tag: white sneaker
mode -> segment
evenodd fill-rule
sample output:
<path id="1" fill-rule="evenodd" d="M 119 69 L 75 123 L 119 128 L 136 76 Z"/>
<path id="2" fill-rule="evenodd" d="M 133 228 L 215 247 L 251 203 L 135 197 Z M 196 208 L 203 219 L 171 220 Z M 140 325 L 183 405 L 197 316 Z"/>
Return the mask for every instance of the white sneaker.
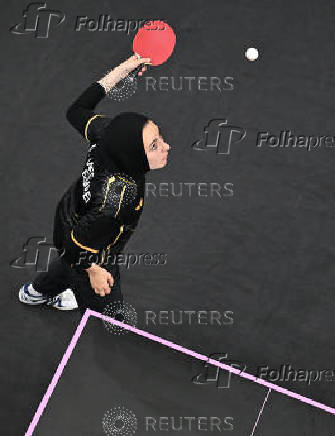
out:
<path id="1" fill-rule="evenodd" d="M 19 293 L 19 300 L 23 303 L 31 305 L 36 305 L 45 303 L 59 310 L 73 310 L 79 308 L 74 294 L 70 288 L 67 289 L 61 293 L 53 297 L 50 297 L 35 290 L 31 283 L 26 283 L 20 288 Z"/>
<path id="2" fill-rule="evenodd" d="M 76 298 L 73 292 L 70 288 L 67 288 L 66 290 L 59 294 L 53 297 L 48 297 L 48 301 L 45 304 L 50 305 L 55 308 L 59 310 L 73 310 L 78 308 L 78 304 L 77 303 Z"/>
<path id="3" fill-rule="evenodd" d="M 26 283 L 20 288 L 19 293 L 19 300 L 24 303 L 31 305 L 36 305 L 44 303 L 48 301 L 48 297 L 36 291 L 33 287 L 31 283 Z"/>

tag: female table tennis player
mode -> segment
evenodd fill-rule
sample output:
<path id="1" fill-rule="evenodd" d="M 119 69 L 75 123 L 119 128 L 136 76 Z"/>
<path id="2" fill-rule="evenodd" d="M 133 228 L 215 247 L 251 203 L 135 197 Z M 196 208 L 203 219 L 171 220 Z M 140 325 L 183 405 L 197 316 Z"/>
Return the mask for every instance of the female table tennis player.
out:
<path id="1" fill-rule="evenodd" d="M 150 59 L 141 57 L 136 53 L 96 82 L 91 83 L 67 110 L 66 117 L 71 124 L 89 143 L 86 161 L 81 175 L 66 191 L 57 205 L 54 221 L 53 242 L 58 251 L 59 257 L 50 264 L 48 271 L 39 273 L 32 282 L 24 284 L 19 291 L 19 300 L 24 303 L 34 305 L 45 303 L 61 310 L 71 310 L 78 307 L 82 314 L 88 308 L 101 312 L 113 301 L 123 301 L 120 285 L 120 272 L 115 257 L 123 248 L 135 229 L 143 209 L 144 202 L 145 174 L 150 170 L 162 168 L 166 165 L 169 147 L 162 137 L 157 124 L 145 115 L 133 112 L 122 112 L 112 118 L 104 114 L 94 112 L 95 107 L 105 96 L 109 90 L 136 68 L 144 64 L 138 75 L 143 74 Z"/>

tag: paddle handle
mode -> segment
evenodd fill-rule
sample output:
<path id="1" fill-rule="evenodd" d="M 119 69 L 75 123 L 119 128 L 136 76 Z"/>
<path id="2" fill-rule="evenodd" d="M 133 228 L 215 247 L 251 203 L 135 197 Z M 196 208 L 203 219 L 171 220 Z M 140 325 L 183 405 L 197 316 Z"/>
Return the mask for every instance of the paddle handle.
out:
<path id="1" fill-rule="evenodd" d="M 148 64 L 142 63 L 132 71 L 129 73 L 127 77 L 120 80 L 114 87 L 120 89 L 124 87 L 125 83 L 127 83 L 126 80 L 130 78 L 129 77 L 133 78 L 137 78 L 136 77 L 144 65 L 146 65 L 148 71 L 149 66 Z"/>
<path id="2" fill-rule="evenodd" d="M 130 74 L 131 75 L 134 77 L 136 77 L 140 71 L 143 67 L 144 66 L 146 65 L 147 67 L 147 71 L 149 66 L 150 65 L 143 63 L 142 63 L 137 67 L 135 67 L 137 68 L 133 70 Z"/>

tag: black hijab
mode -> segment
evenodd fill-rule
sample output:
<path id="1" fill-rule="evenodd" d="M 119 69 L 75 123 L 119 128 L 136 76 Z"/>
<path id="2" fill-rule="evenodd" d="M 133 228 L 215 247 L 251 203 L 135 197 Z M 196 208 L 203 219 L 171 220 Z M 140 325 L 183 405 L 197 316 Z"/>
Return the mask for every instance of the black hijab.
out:
<path id="1" fill-rule="evenodd" d="M 104 167 L 111 170 L 119 170 L 131 176 L 136 180 L 144 176 L 150 169 L 146 154 L 143 145 L 142 129 L 149 118 L 144 115 L 134 112 L 122 112 L 109 121 L 102 133 L 98 142 L 96 151 Z"/>

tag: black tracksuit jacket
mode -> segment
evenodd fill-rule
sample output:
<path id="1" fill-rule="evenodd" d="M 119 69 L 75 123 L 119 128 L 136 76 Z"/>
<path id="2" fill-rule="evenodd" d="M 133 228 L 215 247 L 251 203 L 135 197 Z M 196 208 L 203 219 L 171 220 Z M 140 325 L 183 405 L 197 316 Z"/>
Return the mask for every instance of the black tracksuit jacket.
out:
<path id="1" fill-rule="evenodd" d="M 78 271 L 82 271 L 95 263 L 107 268 L 113 257 L 122 250 L 137 225 L 143 208 L 145 183 L 145 176 L 135 180 L 130 176 L 120 171 L 106 169 L 96 152 L 97 146 L 96 142 L 110 119 L 106 115 L 94 112 L 95 106 L 107 95 L 104 89 L 98 82 L 94 82 L 71 104 L 66 113 L 67 119 L 71 124 L 88 142 L 88 150 L 86 160 L 81 175 L 67 190 L 58 203 L 54 220 L 53 241 L 57 249 L 61 251 L 65 261 Z"/>

